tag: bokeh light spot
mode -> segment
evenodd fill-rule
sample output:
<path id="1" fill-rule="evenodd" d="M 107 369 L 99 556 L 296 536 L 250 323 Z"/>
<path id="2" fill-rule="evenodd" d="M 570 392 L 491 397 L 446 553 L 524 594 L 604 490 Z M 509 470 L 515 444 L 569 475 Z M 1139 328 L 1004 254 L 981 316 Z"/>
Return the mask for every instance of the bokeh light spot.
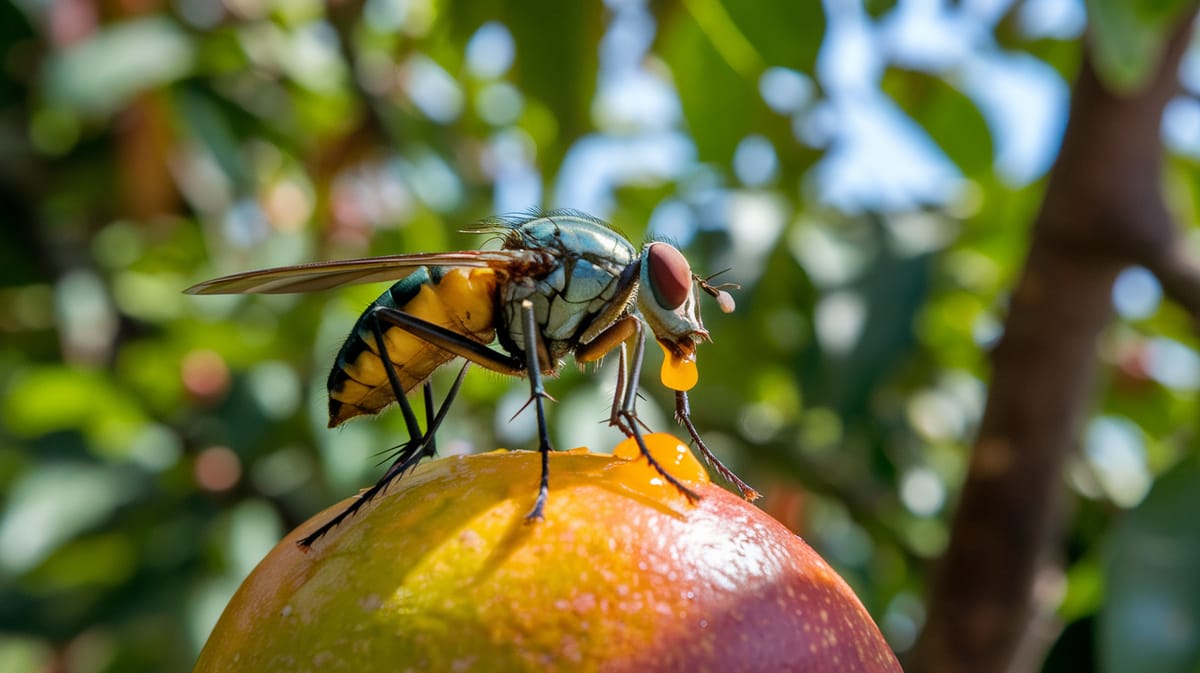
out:
<path id="1" fill-rule="evenodd" d="M 495 78 L 501 76 L 511 67 L 515 54 L 515 43 L 509 30 L 501 23 L 493 21 L 484 24 L 476 31 L 467 44 L 466 49 L 467 66 L 472 73 L 481 78 Z"/>
<path id="2" fill-rule="evenodd" d="M 746 137 L 738 145 L 735 151 L 733 162 L 734 172 L 742 183 L 750 187 L 761 187 L 773 181 L 778 174 L 778 161 L 774 147 L 769 140 L 760 135 L 755 134 Z"/>
<path id="3" fill-rule="evenodd" d="M 240 459 L 231 449 L 223 446 L 216 446 L 203 449 L 194 462 L 194 474 L 196 482 L 200 488 L 212 492 L 219 492 L 226 491 L 234 487 L 240 479 L 242 474 L 242 467 Z"/>
<path id="4" fill-rule="evenodd" d="M 230 385 L 230 372 L 224 358 L 214 351 L 206 349 L 198 349 L 190 352 L 184 357 L 181 366 L 181 377 L 185 390 L 200 404 L 212 404 L 224 396 Z"/>
<path id="5" fill-rule="evenodd" d="M 1156 278 L 1145 268 L 1139 266 L 1126 269 L 1119 274 L 1113 286 L 1112 295 L 1114 307 L 1124 319 L 1135 320 L 1151 316 L 1157 309 L 1162 296 L 1161 288 Z"/>
<path id="6" fill-rule="evenodd" d="M 812 100 L 814 87 L 810 78 L 802 73 L 782 67 L 773 67 L 766 70 L 759 80 L 759 91 L 763 99 L 771 109 L 780 114 L 792 114 L 798 112 Z"/>
<path id="7" fill-rule="evenodd" d="M 913 513 L 920 516 L 930 516 L 938 512 L 942 507 L 945 501 L 945 487 L 938 474 L 928 467 L 916 467 L 906 471 L 901 479 L 900 490 L 900 496 L 906 507 Z"/>

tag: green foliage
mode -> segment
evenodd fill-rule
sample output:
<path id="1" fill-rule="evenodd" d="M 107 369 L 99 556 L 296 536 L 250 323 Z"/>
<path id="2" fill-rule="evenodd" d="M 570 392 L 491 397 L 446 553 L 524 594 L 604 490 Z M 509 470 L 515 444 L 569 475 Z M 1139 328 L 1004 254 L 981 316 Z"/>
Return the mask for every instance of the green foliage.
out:
<path id="1" fill-rule="evenodd" d="M 179 80 L 191 72 L 194 58 L 194 44 L 178 24 L 163 17 L 152 17 L 112 24 L 98 31 L 83 42 L 59 53 L 47 64 L 46 77 L 43 89 L 50 104 L 65 107 L 79 114 L 108 114 L 116 111 L 132 97 L 147 90 Z"/>
<path id="2" fill-rule="evenodd" d="M 1091 33 L 1090 43 L 1098 74 L 1109 87 L 1119 93 L 1128 93 L 1141 87 L 1155 70 L 1164 49 L 1170 27 L 1194 5 L 1186 0 L 1087 0 Z"/>
<path id="3" fill-rule="evenodd" d="M 1099 613 L 1098 643 L 1100 660 L 1106 671 L 1137 670 L 1149 673 L 1192 672 L 1200 658 L 1200 647 L 1187 625 L 1200 621 L 1200 578 L 1195 571 L 1200 552 L 1200 529 L 1180 513 L 1195 512 L 1200 506 L 1200 470 L 1194 460 L 1179 466 L 1162 476 L 1145 500 L 1116 527 L 1109 542 L 1106 562 L 1108 582 L 1105 602 Z"/>
<path id="4" fill-rule="evenodd" d="M 662 24 L 658 37 L 661 54 L 671 69 L 685 117 L 700 160 L 721 163 L 729 163 L 736 146 L 750 129 L 771 128 L 772 121 L 759 93 L 759 80 L 766 68 L 773 65 L 811 73 L 821 39 L 824 22 L 818 3 L 796 3 L 781 1 L 754 3 L 722 2 L 718 0 L 693 0 L 659 14 Z"/>
<path id="5" fill-rule="evenodd" d="M 885 75 L 880 88 L 894 100 L 924 129 L 955 164 L 967 175 L 986 176 L 991 169 L 995 154 L 990 132 L 982 115 L 972 100 L 942 78 L 923 73 L 891 69 Z"/>

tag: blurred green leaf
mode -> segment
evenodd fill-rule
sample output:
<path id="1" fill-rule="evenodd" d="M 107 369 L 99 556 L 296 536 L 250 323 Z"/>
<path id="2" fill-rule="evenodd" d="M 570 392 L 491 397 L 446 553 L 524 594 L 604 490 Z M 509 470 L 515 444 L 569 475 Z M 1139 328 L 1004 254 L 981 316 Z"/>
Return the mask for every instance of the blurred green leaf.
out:
<path id="1" fill-rule="evenodd" d="M 474 1 L 449 3 L 446 9 L 454 32 L 463 42 L 487 21 L 500 21 L 511 31 L 516 46 L 513 76 L 520 90 L 531 102 L 533 108 L 544 105 L 551 114 L 558 135 L 542 146 L 549 155 L 541 162 L 550 170 L 555 170 L 568 144 L 592 129 L 591 98 L 595 89 L 599 60 L 597 45 L 601 36 L 603 9 L 602 3 L 512 0 L 493 2 L 489 0 Z M 534 124 L 544 128 L 544 120 Z"/>
<path id="2" fill-rule="evenodd" d="M 731 161 L 735 148 L 744 136 L 756 107 L 763 107 L 758 101 L 757 82 L 738 72 L 715 48 L 712 42 L 690 14 L 676 11 L 668 25 L 662 27 L 659 39 L 659 50 L 669 65 L 675 80 L 683 112 L 700 160 L 724 163 Z M 753 62 L 755 70 L 762 64 Z M 754 78 L 758 73 L 754 72 L 749 75 Z"/>
<path id="3" fill-rule="evenodd" d="M 595 47 L 600 37 L 601 4 L 597 3 L 565 3 L 546 0 L 539 2 L 509 0 L 500 14 L 512 31 L 517 47 L 515 70 L 517 82 L 523 92 L 546 103 L 554 112 L 564 139 L 574 139 L 591 128 L 591 93 L 595 90 L 598 55 Z"/>
<path id="4" fill-rule="evenodd" d="M 31 574 L 30 583 L 36 590 L 44 592 L 58 592 L 76 590 L 90 586 L 111 587 L 126 581 L 137 570 L 137 551 L 127 533 L 105 533 L 75 539 L 62 546 Z"/>
<path id="5" fill-rule="evenodd" d="M 1093 615 L 1103 603 L 1104 595 L 1105 579 L 1098 559 L 1090 556 L 1077 562 L 1069 569 L 1067 577 L 1067 592 L 1059 608 L 1059 613 L 1065 620 L 1072 621 Z"/>
<path id="6" fill-rule="evenodd" d="M 778 120 L 764 105 L 759 89 L 759 79 L 768 67 L 780 66 L 803 72 L 813 71 L 825 24 L 819 3 L 772 0 L 761 3 L 722 2 L 718 0 L 691 0 L 682 5 L 660 13 L 661 27 L 657 38 L 658 50 L 671 68 L 686 120 L 701 160 L 728 163 L 737 145 L 752 127 L 771 132 Z M 789 135 L 775 132 L 770 135 L 792 142 Z M 792 160 L 788 151 L 784 163 Z"/>
<path id="7" fill-rule="evenodd" d="M 830 354 L 825 355 L 822 388 L 828 402 L 832 403 L 844 417 L 856 418 L 865 413 L 873 391 L 894 372 L 894 368 L 908 355 L 915 342 L 914 323 L 917 313 L 927 300 L 931 267 L 934 259 L 930 254 L 904 255 L 888 246 L 882 246 L 860 279 L 848 289 L 855 297 L 863 302 L 863 321 L 851 351 L 841 356 Z M 882 235 L 882 217 L 870 216 L 872 230 Z"/>
<path id="8" fill-rule="evenodd" d="M 10 576 L 33 567 L 61 544 L 81 532 L 104 521 L 120 505 L 136 497 L 137 493 L 129 472 L 111 467 L 76 463 L 40 464 L 25 474 L 13 487 L 7 499 L 0 523 L 0 572 Z"/>
<path id="9" fill-rule="evenodd" d="M 1193 460 L 1180 465 L 1159 479 L 1144 502 L 1127 516 L 1113 532 L 1105 569 L 1108 586 L 1099 617 L 1099 658 L 1104 671 L 1137 671 L 1141 673 L 1195 673 L 1200 662 L 1200 639 L 1196 637 L 1200 616 L 1200 527 L 1196 525 L 1196 512 L 1200 512 L 1200 464 Z"/>
<path id="10" fill-rule="evenodd" d="M 48 366 L 26 372 L 15 379 L 0 407 L 0 413 L 11 431 L 24 437 L 33 437 L 59 431 L 78 430 L 86 434 L 99 455 L 110 457 L 124 456 L 147 418 L 138 404 L 108 378 L 97 372 L 84 371 L 62 366 Z"/>
<path id="11" fill-rule="evenodd" d="M 1194 4 L 1188 0 L 1087 0 L 1091 37 L 1089 44 L 1098 75 L 1109 88 L 1118 93 L 1129 93 L 1139 89 L 1154 72 L 1164 49 L 1168 31 L 1176 20 Z"/>
<path id="12" fill-rule="evenodd" d="M 879 17 L 893 10 L 897 4 L 896 0 L 865 0 L 864 5 L 867 12 L 874 17 Z"/>
<path id="13" fill-rule="evenodd" d="M 734 33 L 740 33 L 744 41 L 760 54 L 765 66 L 784 66 L 803 72 L 812 72 L 825 30 L 825 16 L 820 2 L 797 2 L 793 0 L 767 0 L 756 2 L 740 2 L 736 0 L 689 0 L 685 3 L 697 19 L 703 15 L 712 17 L 711 23 L 704 22 L 711 39 L 717 42 L 731 42 L 738 39 Z M 718 8 L 722 8 L 732 20 L 732 26 L 725 23 Z M 761 66 L 759 72 L 742 71 L 756 78 L 761 73 Z"/>
<path id="14" fill-rule="evenodd" d="M 221 169 L 226 179 L 232 184 L 240 195 L 251 187 L 251 177 L 241 154 L 237 138 L 229 118 L 211 96 L 195 87 L 182 89 L 176 98 L 181 114 L 181 120 L 190 134 L 211 157 Z"/>
<path id="15" fill-rule="evenodd" d="M 0 670 L 16 673 L 30 673 L 48 670 L 52 665 L 54 654 L 49 644 L 39 639 L 26 636 L 13 636 L 5 635 L 0 637 Z"/>
<path id="16" fill-rule="evenodd" d="M 45 89 L 48 99 L 53 103 L 93 114 L 107 114 L 117 110 L 138 93 L 182 78 L 191 71 L 194 53 L 193 39 L 173 21 L 161 16 L 151 16 L 110 25 L 99 30 L 83 42 L 55 55 L 49 63 L 45 72 Z"/>
<path id="17" fill-rule="evenodd" d="M 971 99 L 940 77 L 914 71 L 906 71 L 893 68 L 886 72 L 881 86 L 931 137 L 964 174 L 979 175 L 990 171 L 994 155 L 990 132 L 983 115 Z"/>

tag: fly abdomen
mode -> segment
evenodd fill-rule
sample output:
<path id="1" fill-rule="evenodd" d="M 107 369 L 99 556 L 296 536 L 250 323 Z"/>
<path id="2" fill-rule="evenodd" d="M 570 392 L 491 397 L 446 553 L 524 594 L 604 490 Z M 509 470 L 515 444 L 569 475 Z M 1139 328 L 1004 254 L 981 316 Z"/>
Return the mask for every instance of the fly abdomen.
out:
<path id="1" fill-rule="evenodd" d="M 498 278 L 491 268 L 452 268 L 448 270 L 422 267 L 388 289 L 360 317 L 341 349 L 328 379 L 330 427 L 334 427 L 355 416 L 378 413 L 396 398 L 382 361 L 372 324 L 374 307 L 381 306 L 395 308 L 413 316 L 448 329 L 482 344 L 489 344 L 495 336 L 494 307 Z M 394 325 L 381 323 L 386 350 L 404 393 L 408 393 L 427 379 L 436 369 L 456 356 L 429 343 Z"/>

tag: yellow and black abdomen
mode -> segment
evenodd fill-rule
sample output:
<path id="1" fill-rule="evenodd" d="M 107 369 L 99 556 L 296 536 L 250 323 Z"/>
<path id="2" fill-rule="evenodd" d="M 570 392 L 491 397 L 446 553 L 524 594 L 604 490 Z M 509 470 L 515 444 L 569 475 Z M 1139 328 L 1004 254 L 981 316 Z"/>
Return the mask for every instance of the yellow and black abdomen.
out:
<path id="1" fill-rule="evenodd" d="M 482 344 L 489 344 L 495 336 L 494 312 L 498 279 L 495 271 L 488 268 L 456 268 L 422 267 L 386 290 L 360 317 L 340 351 L 328 379 L 330 427 L 334 427 L 355 416 L 378 413 L 396 399 L 381 358 L 372 325 L 372 310 L 378 306 L 394 308 L 433 324 L 441 326 Z M 405 394 L 422 384 L 439 367 L 454 359 L 455 355 L 430 344 L 396 326 L 381 322 L 386 350 Z"/>

